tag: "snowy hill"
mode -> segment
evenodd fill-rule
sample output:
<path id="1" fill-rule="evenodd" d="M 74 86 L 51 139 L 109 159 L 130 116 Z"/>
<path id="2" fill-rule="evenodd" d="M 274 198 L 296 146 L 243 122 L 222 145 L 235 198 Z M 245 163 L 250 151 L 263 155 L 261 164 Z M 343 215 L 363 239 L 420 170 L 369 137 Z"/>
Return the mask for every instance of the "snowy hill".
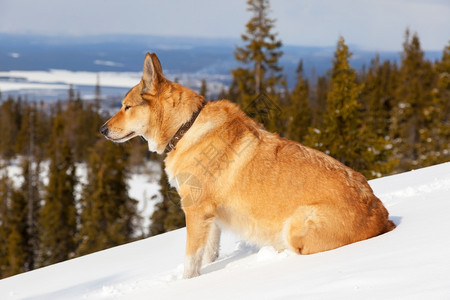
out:
<path id="1" fill-rule="evenodd" d="M 82 257 L 9 278 L 0 281 L 0 299 L 221 299 L 423 299 L 450 299 L 450 217 L 450 162 L 440 165 L 370 181 L 374 191 L 390 211 L 391 219 L 399 226 L 393 231 L 381 236 L 326 252 L 307 256 L 300 256 L 289 252 L 277 253 L 273 248 L 267 247 L 259 249 L 241 242 L 230 234 L 224 234 L 221 243 L 221 252 L 218 261 L 202 268 L 203 275 L 194 279 L 182 280 L 185 234 L 183 229 Z"/>

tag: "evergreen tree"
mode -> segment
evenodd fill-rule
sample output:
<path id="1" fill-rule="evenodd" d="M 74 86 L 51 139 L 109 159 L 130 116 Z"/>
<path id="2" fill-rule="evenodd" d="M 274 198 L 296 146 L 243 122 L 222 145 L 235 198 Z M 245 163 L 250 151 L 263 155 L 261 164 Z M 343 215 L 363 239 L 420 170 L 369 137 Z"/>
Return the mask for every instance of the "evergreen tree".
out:
<path id="1" fill-rule="evenodd" d="M 21 122 L 22 116 L 22 102 L 19 96 L 15 101 L 12 97 L 8 97 L 8 99 L 2 103 L 0 111 L 0 155 L 7 159 L 12 158 L 15 154 L 15 144 L 18 133 L 20 129 Z"/>
<path id="2" fill-rule="evenodd" d="M 372 62 L 364 79 L 364 88 L 362 92 L 361 98 L 363 102 L 363 107 L 366 112 L 366 116 L 365 123 L 374 130 L 377 136 L 389 138 L 389 126 L 391 119 L 392 108 L 395 102 L 395 93 L 398 83 L 398 73 L 396 65 L 392 64 L 388 61 L 381 63 L 378 54 Z"/>
<path id="3" fill-rule="evenodd" d="M 349 64 L 349 59 L 352 55 L 345 43 L 344 38 L 341 37 L 338 42 L 335 58 L 333 62 L 333 68 L 331 73 L 330 90 L 327 95 L 327 103 L 326 110 L 323 116 L 323 127 L 316 129 L 311 129 L 306 143 L 321 150 L 347 165 L 359 171 L 369 178 L 378 176 L 390 169 L 386 161 L 378 160 L 379 156 L 383 153 L 385 146 L 385 140 L 374 137 L 372 130 L 363 124 L 360 111 L 361 105 L 358 100 L 362 87 L 357 81 L 356 72 Z"/>
<path id="4" fill-rule="evenodd" d="M 93 102 L 89 103 L 82 100 L 79 93 L 76 93 L 72 86 L 70 87 L 65 109 L 61 103 L 58 103 L 54 109 L 53 116 L 62 115 L 65 121 L 65 134 L 72 148 L 74 158 L 76 162 L 88 161 L 90 147 L 95 143 L 98 138 L 98 129 L 104 121 L 100 114 L 100 100 L 101 96 L 99 83 L 98 82 L 95 91 L 95 98 Z"/>
<path id="5" fill-rule="evenodd" d="M 319 76 L 317 79 L 316 84 L 312 93 L 311 92 L 312 104 L 312 116 L 313 114 L 312 125 L 315 127 L 323 127 L 323 122 L 322 117 L 325 112 L 326 108 L 327 95 L 329 90 L 329 80 L 328 76 Z"/>
<path id="6" fill-rule="evenodd" d="M 101 92 L 100 81 L 100 77 L 98 73 L 97 75 L 97 80 L 95 88 L 95 89 L 94 108 L 95 112 L 99 113 L 101 104 L 100 105 L 101 99 Z"/>
<path id="7" fill-rule="evenodd" d="M 22 107 L 22 116 L 19 131 L 15 143 L 15 153 L 27 156 L 31 158 L 35 157 L 42 160 L 46 154 L 46 146 L 48 143 L 48 138 L 50 135 L 51 129 L 49 125 L 49 119 L 43 108 L 39 109 L 36 102 L 31 103 L 24 103 Z"/>
<path id="8" fill-rule="evenodd" d="M 180 228 L 185 226 L 185 218 L 184 213 L 181 207 L 181 200 L 178 194 L 175 189 L 170 187 L 169 185 L 167 176 L 165 172 L 162 167 L 160 182 L 160 193 L 162 197 L 162 201 L 155 205 L 155 209 L 151 217 L 150 234 L 151 236 L 159 234 Z"/>
<path id="9" fill-rule="evenodd" d="M 434 78 L 431 63 L 425 60 L 418 36 L 415 34 L 411 37 L 408 29 L 405 35 L 401 65 L 399 72 L 399 84 L 396 93 L 396 98 L 398 102 L 394 104 L 392 117 L 391 136 L 393 137 L 395 154 L 400 161 L 400 170 L 407 170 L 413 167 L 420 167 L 427 158 L 428 149 L 433 147 L 428 143 L 433 143 L 433 139 L 430 138 L 433 122 L 430 113 L 430 105 L 432 102 L 432 92 Z"/>
<path id="10" fill-rule="evenodd" d="M 133 240 L 133 236 L 135 229 L 138 216 L 136 208 L 136 201 L 128 196 L 128 187 L 126 181 L 129 175 L 128 164 L 128 154 L 126 148 L 108 141 L 104 139 L 100 139 L 91 150 L 88 165 L 88 183 L 84 188 L 81 203 L 82 207 L 81 220 L 81 225 L 78 237 L 79 245 L 77 251 L 77 255 L 82 255 L 119 245 Z"/>
<path id="11" fill-rule="evenodd" d="M 227 89 L 223 86 L 221 86 L 219 93 L 217 96 L 217 99 L 221 100 L 224 99 L 232 99 L 228 96 L 228 92 Z"/>
<path id="12" fill-rule="evenodd" d="M 68 96 L 68 101 L 69 103 L 74 101 L 75 99 L 75 90 L 73 84 L 71 84 L 69 85 Z"/>
<path id="13" fill-rule="evenodd" d="M 199 95 L 203 96 L 206 100 L 208 97 L 208 91 L 207 84 L 205 79 L 202 79 L 201 81 L 201 85 L 199 91 Z"/>
<path id="14" fill-rule="evenodd" d="M 38 250 L 37 237 L 38 234 L 36 226 L 37 216 L 39 201 L 36 197 L 38 192 L 36 186 L 30 186 L 30 179 L 33 172 L 29 170 L 30 165 L 28 160 L 24 159 L 22 163 L 22 174 L 24 178 L 24 182 L 19 190 L 10 189 L 9 194 L 6 198 L 9 199 L 8 212 L 5 219 L 8 225 L 7 228 L 9 234 L 5 237 L 7 249 L 7 275 L 12 275 L 31 270 L 35 268 L 35 256 Z M 29 201 L 30 194 L 30 187 L 32 193 L 31 197 L 33 197 L 32 201 Z"/>
<path id="15" fill-rule="evenodd" d="M 36 268 L 36 259 L 39 252 L 39 232 L 38 228 L 39 224 L 39 220 L 40 204 L 41 200 L 39 191 L 40 181 L 40 162 L 38 158 L 34 157 L 35 158 L 25 158 L 22 162 L 22 172 L 23 182 L 20 189 L 21 194 L 22 194 L 26 204 L 26 218 L 24 222 L 26 225 L 26 234 L 25 234 L 27 242 L 26 249 L 27 260 L 26 265 L 26 270 L 32 270 Z"/>
<path id="16" fill-rule="evenodd" d="M 86 121 L 85 114 L 85 109 L 84 104 L 82 100 L 79 95 L 75 96 L 75 92 L 71 84 L 69 91 L 69 96 L 67 102 L 67 106 L 61 114 L 65 121 L 64 134 L 67 138 L 72 148 L 73 153 L 75 161 L 79 162 L 83 160 L 86 155 L 87 149 L 90 145 L 86 139 L 87 134 L 85 130 L 84 125 Z M 95 129 L 91 128 L 88 132 L 90 132 Z"/>
<path id="17" fill-rule="evenodd" d="M 27 202 L 22 192 L 17 191 L 13 191 L 11 198 L 11 206 L 8 215 L 9 233 L 7 241 L 8 249 L 8 271 L 10 275 L 17 274 L 29 270 L 27 265 L 28 259 L 31 253 L 30 248 L 28 243 L 29 239 L 27 224 Z"/>
<path id="18" fill-rule="evenodd" d="M 297 83 L 294 89 L 289 97 L 290 101 L 290 107 L 288 107 L 289 122 L 288 133 L 290 139 L 300 142 L 302 142 L 304 137 L 307 135 L 309 126 L 311 125 L 311 109 L 309 105 L 309 85 L 307 79 L 304 78 L 303 73 L 303 61 L 300 61 L 297 70 Z"/>
<path id="19" fill-rule="evenodd" d="M 49 183 L 46 189 L 45 202 L 40 212 L 40 265 L 47 265 L 59 262 L 72 257 L 75 249 L 76 215 L 74 188 L 76 183 L 75 168 L 70 145 L 64 134 L 64 122 L 62 116 L 57 116 L 55 120 L 50 143 L 50 152 Z"/>
<path id="20" fill-rule="evenodd" d="M 431 130 L 428 131 L 430 135 L 427 139 L 428 143 L 427 153 L 425 165 L 430 165 L 450 161 L 450 150 L 449 146 L 450 142 L 450 42 L 444 49 L 441 61 L 435 64 L 435 69 L 437 78 L 436 87 L 432 91 L 433 98 L 431 106 L 426 112 L 426 116 L 431 123 Z"/>
<path id="21" fill-rule="evenodd" d="M 229 95 L 236 96 L 233 100 L 239 103 L 247 113 L 252 109 L 251 105 L 260 98 L 263 97 L 271 102 L 276 106 L 279 106 L 277 98 L 277 89 L 283 82 L 282 67 L 277 63 L 283 52 L 280 49 L 282 45 L 281 41 L 276 39 L 276 34 L 272 32 L 275 24 L 275 20 L 268 17 L 270 9 L 268 0 L 247 0 L 248 9 L 253 15 L 246 26 L 246 33 L 241 36 L 244 43 L 244 47 L 237 47 L 234 54 L 237 61 L 245 65 L 232 70 L 233 81 L 232 88 Z M 270 124 L 265 124 L 269 130 L 275 130 L 277 125 L 277 120 L 272 119 Z M 254 117 L 261 122 L 260 115 L 257 113 Z"/>
<path id="22" fill-rule="evenodd" d="M 0 279 L 11 275 L 9 271 L 9 259 L 8 255 L 9 251 L 7 242 L 10 234 L 8 219 L 9 213 L 9 208 L 11 201 L 11 183 L 7 175 L 5 166 L 4 161 L 0 159 L 0 241 L 2 241 L 0 244 Z"/>
<path id="23" fill-rule="evenodd" d="M 363 110 L 362 115 L 364 121 L 364 125 L 372 134 L 373 145 L 376 155 L 376 160 L 378 164 L 378 176 L 382 174 L 388 174 L 392 172 L 396 166 L 398 162 L 393 156 L 392 146 L 393 142 L 390 135 L 390 129 L 392 110 L 396 100 L 396 90 L 398 87 L 398 72 L 396 64 L 388 61 L 381 63 L 378 55 L 372 61 L 367 73 L 365 74 L 364 83 L 364 87 L 361 96 Z"/>

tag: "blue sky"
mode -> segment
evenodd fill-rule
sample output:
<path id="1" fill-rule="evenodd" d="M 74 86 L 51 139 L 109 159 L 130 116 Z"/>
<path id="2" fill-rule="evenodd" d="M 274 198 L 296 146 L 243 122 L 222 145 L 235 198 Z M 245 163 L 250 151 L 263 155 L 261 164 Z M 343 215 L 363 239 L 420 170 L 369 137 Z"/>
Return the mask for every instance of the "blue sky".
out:
<path id="1" fill-rule="evenodd" d="M 0 33 L 33 33 L 55 35 L 129 34 L 145 34 L 178 36 L 239 38 L 245 29 L 245 25 L 251 15 L 246 10 L 246 0 L 240 0 L 53 0 L 0 0 Z M 450 0 L 271 0 L 271 17 L 277 19 L 276 30 L 284 44 L 315 46 L 335 46 L 339 35 L 343 35 L 348 44 L 371 50 L 401 50 L 406 27 L 419 34 L 423 50 L 442 50 L 450 40 Z"/>

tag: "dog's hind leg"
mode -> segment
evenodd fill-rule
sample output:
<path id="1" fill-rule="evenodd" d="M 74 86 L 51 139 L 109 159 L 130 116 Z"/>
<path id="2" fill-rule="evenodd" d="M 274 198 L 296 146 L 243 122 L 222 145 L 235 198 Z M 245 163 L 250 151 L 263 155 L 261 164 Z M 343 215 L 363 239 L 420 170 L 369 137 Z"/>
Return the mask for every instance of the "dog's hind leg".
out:
<path id="1" fill-rule="evenodd" d="M 324 241 L 323 236 L 321 236 L 322 231 L 318 223 L 318 209 L 313 206 L 300 206 L 285 225 L 285 238 L 290 249 L 295 252 L 301 254 L 310 254 L 321 251 Z"/>
<path id="2" fill-rule="evenodd" d="M 219 254 L 219 250 L 220 242 L 221 231 L 220 229 L 215 222 L 212 222 L 208 235 L 205 247 L 203 256 L 202 265 L 208 264 L 216 260 Z"/>
<path id="3" fill-rule="evenodd" d="M 290 249 L 300 254 L 310 254 L 330 250 L 351 243 L 352 241 L 348 232 L 350 225 L 346 226 L 340 214 L 334 212 L 333 208 L 322 206 L 300 206 L 286 225 L 285 237 Z"/>
<path id="4" fill-rule="evenodd" d="M 290 249 L 295 252 L 299 254 L 305 254 L 305 236 L 307 235 L 314 225 L 309 213 L 305 211 L 301 211 L 297 210 L 297 211 L 289 220 L 285 225 L 285 237 Z"/>
<path id="5" fill-rule="evenodd" d="M 208 238 L 212 229 L 211 228 L 216 225 L 213 223 L 214 215 L 208 215 L 200 212 L 190 207 L 189 209 L 185 209 L 187 237 L 186 248 L 186 253 L 183 278 L 192 278 L 200 275 L 200 270 L 202 266 L 205 251 L 208 247 Z M 209 248 L 206 254 L 211 255 Z"/>

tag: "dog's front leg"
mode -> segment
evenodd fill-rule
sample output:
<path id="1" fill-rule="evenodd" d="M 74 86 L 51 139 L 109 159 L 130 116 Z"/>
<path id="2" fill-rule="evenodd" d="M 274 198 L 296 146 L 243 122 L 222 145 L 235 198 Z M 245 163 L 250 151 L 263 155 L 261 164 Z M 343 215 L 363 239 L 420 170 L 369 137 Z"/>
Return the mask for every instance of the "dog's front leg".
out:
<path id="1" fill-rule="evenodd" d="M 208 264 L 215 261 L 217 258 L 219 254 L 220 239 L 221 233 L 220 229 L 215 222 L 212 222 L 211 226 L 210 227 L 207 239 L 203 256 L 202 265 Z"/>
<path id="2" fill-rule="evenodd" d="M 192 208 L 185 209 L 187 235 L 186 248 L 186 252 L 183 278 L 191 278 L 200 275 L 200 270 L 202 266 L 203 258 L 206 247 L 209 234 L 212 226 L 216 226 L 213 223 L 214 216 L 207 214 L 200 210 Z"/>

